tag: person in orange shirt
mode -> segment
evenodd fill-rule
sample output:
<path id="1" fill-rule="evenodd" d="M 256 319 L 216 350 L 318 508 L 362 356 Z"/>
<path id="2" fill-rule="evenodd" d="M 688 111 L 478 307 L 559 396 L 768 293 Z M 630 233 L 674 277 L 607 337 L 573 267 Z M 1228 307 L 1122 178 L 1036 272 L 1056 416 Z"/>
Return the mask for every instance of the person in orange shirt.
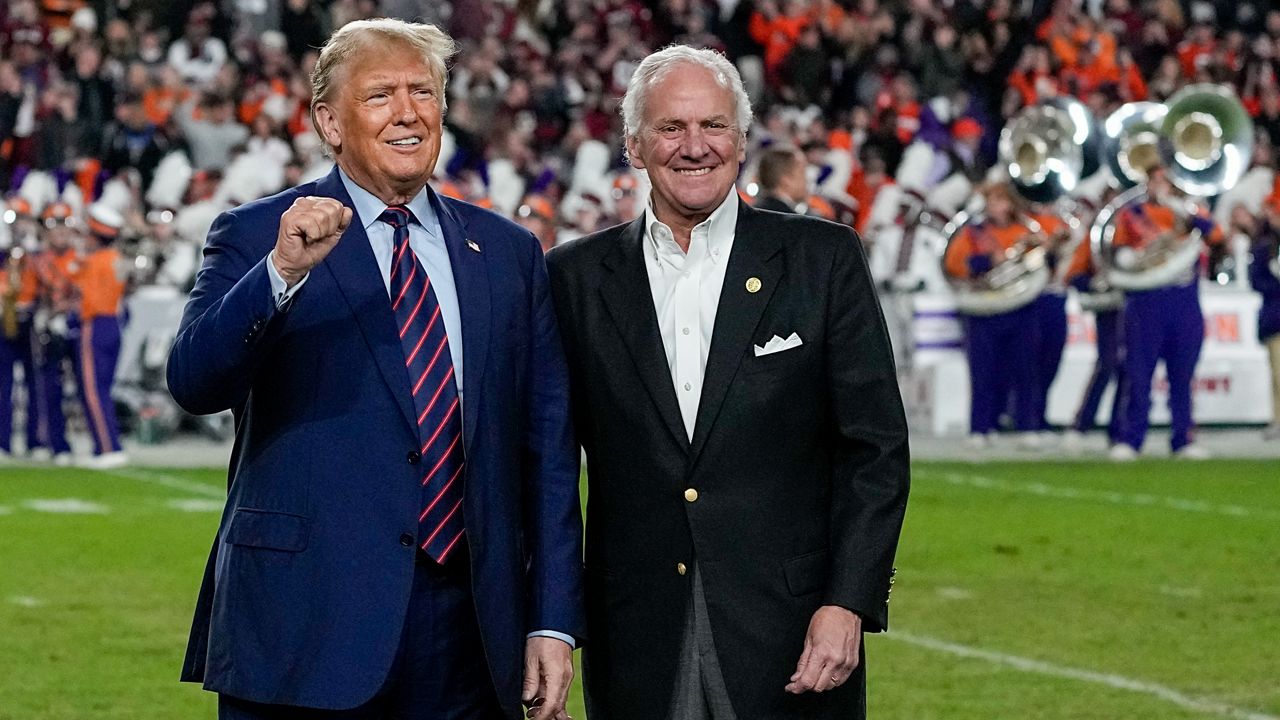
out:
<path id="1" fill-rule="evenodd" d="M 1197 265 L 1168 286 L 1126 293 L 1123 314 L 1125 346 L 1124 369 L 1128 390 L 1124 408 L 1124 421 L 1119 440 L 1111 449 L 1112 460 L 1133 460 L 1142 448 L 1148 428 L 1153 374 L 1158 360 L 1164 360 L 1169 386 L 1169 405 L 1172 427 L 1171 448 L 1175 456 L 1197 459 L 1207 458 L 1207 451 L 1193 443 L 1192 382 L 1204 335 L 1204 322 L 1198 298 L 1199 271 Z M 1137 253 L 1165 233 L 1199 230 L 1207 243 L 1221 245 L 1224 241 L 1223 233 L 1206 214 L 1193 215 L 1186 230 L 1179 227 L 1182 222 L 1169 205 L 1181 202 L 1162 167 L 1155 167 L 1148 173 L 1148 201 L 1124 208 L 1118 215 L 1113 243 L 1115 247 L 1115 264 L 1121 269 L 1130 269 Z"/>
<path id="2" fill-rule="evenodd" d="M 1012 390 L 1015 428 L 1024 434 L 1038 431 L 1037 407 L 1038 381 L 1033 342 L 1027 342 L 1036 327 L 1034 302 L 1009 311 L 988 315 L 961 314 L 965 329 L 971 388 L 970 441 L 977 446 L 985 446 L 998 427 L 1000 415 Z M 1007 251 L 1032 232 L 1032 228 L 1018 216 L 1020 203 L 1007 183 L 990 183 L 982 189 L 986 204 L 985 217 L 962 228 L 949 244 L 944 259 L 944 271 L 953 278 L 963 280 L 980 278 L 1002 262 Z"/>
<path id="3" fill-rule="evenodd" d="M 803 0 L 762 0 L 749 19 L 748 31 L 753 39 L 764 48 L 764 61 L 767 80 L 772 87 L 777 87 L 779 82 L 779 70 L 783 62 L 800 37 L 801 31 L 815 20 L 815 14 Z"/>
<path id="4" fill-rule="evenodd" d="M 120 467 L 128 461 L 122 450 L 118 422 L 110 396 L 121 345 L 121 305 L 125 291 L 125 283 L 120 271 L 121 255 L 111 244 L 118 236 L 125 221 L 119 212 L 98 202 L 88 207 L 86 223 L 88 229 L 85 255 L 73 277 L 79 299 L 80 332 L 78 345 L 74 350 L 74 365 L 88 429 L 94 444 L 94 457 L 90 464 L 99 468 Z"/>
<path id="5" fill-rule="evenodd" d="M 10 235 L 4 239 L 9 243 L 0 253 L 0 313 L 4 319 L 0 326 L 0 458 L 8 458 L 11 454 L 13 407 L 12 391 L 13 387 L 14 367 L 22 360 L 19 309 L 22 273 L 25 265 L 24 251 L 19 243 L 14 242 Z M 30 371 L 24 364 L 24 374 Z M 7 224 L 11 218 L 5 218 Z"/>
<path id="6" fill-rule="evenodd" d="M 64 360 L 68 359 L 70 336 L 74 328 L 74 287 L 70 279 L 77 268 L 78 258 L 76 249 L 78 220 L 69 204 L 55 201 L 42 212 L 42 250 L 29 256 L 30 275 L 26 276 L 20 298 L 31 307 L 30 326 L 32 377 L 28 384 L 29 395 L 28 416 L 28 451 L 35 460 L 52 458 L 56 464 L 66 465 L 71 463 L 71 448 L 66 439 L 63 390 Z"/>

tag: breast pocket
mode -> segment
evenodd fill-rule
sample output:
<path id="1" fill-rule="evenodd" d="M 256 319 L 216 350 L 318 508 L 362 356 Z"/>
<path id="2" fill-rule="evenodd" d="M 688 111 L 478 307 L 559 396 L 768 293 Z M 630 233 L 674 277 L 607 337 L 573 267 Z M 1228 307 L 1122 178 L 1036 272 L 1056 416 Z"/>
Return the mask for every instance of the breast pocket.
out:
<path id="1" fill-rule="evenodd" d="M 749 354 L 742 364 L 742 372 L 746 374 L 771 373 L 785 374 L 803 366 L 809 355 L 811 348 L 805 344 L 797 347 L 760 356 L 756 356 L 753 348 L 749 350 Z"/>

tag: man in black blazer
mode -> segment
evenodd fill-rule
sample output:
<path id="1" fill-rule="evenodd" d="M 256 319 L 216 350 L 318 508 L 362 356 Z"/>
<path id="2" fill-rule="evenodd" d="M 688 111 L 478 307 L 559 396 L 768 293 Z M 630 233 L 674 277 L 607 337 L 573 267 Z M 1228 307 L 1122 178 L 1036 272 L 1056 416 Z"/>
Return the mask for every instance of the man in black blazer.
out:
<path id="1" fill-rule="evenodd" d="M 908 492 L 907 431 L 886 331 L 858 237 L 847 227 L 803 216 L 756 211 L 740 201 L 733 187 L 743 156 L 751 108 L 736 70 L 717 53 L 675 45 L 642 61 L 622 103 L 631 164 L 646 170 L 654 189 L 642 218 L 557 248 L 548 255 L 555 305 L 567 350 L 576 429 L 587 456 L 589 487 L 586 552 L 588 637 L 583 664 L 588 713 L 592 720 L 862 718 L 866 708 L 861 633 L 885 630 L 892 565 Z"/>

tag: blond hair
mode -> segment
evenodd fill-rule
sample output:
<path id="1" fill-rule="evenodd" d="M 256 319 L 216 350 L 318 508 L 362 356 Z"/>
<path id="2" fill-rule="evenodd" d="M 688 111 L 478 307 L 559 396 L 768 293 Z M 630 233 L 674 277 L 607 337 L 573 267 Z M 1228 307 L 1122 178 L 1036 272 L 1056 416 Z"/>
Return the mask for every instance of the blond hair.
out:
<path id="1" fill-rule="evenodd" d="M 412 23 L 390 18 L 352 21 L 334 32 L 322 47 L 311 76 L 312 94 L 312 120 L 318 129 L 319 125 L 315 120 L 315 105 L 328 101 L 338 71 L 359 52 L 371 49 L 375 51 L 389 42 L 400 43 L 420 53 L 427 66 L 440 83 L 440 103 L 442 111 L 446 109 L 445 93 L 448 76 L 448 62 L 458 50 L 455 41 L 437 26 L 423 23 Z"/>

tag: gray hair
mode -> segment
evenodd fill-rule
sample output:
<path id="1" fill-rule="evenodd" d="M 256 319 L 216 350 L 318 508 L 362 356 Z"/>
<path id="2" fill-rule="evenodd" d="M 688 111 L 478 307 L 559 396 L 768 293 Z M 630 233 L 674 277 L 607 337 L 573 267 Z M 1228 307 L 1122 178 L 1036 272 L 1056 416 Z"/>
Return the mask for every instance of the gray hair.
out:
<path id="1" fill-rule="evenodd" d="M 375 41 L 398 42 L 420 52 L 429 69 L 440 81 L 439 99 L 442 111 L 446 110 L 447 63 L 457 51 L 456 43 L 449 35 L 434 25 L 421 23 L 410 23 L 395 19 L 380 18 L 350 22 L 333 33 L 322 47 L 311 76 L 312 92 L 312 118 L 314 123 L 314 108 L 316 104 L 327 100 L 339 70 L 359 51 L 376 47 Z"/>
<path id="2" fill-rule="evenodd" d="M 690 64 L 703 67 L 711 71 L 717 82 L 732 92 L 735 102 L 735 121 L 743 137 L 748 132 L 752 116 L 751 103 L 738 70 L 723 54 L 714 50 L 683 45 L 672 45 L 649 55 L 643 59 L 632 75 L 621 104 L 625 138 L 629 139 L 638 136 L 648 91 L 659 82 L 675 67 L 682 64 Z"/>

